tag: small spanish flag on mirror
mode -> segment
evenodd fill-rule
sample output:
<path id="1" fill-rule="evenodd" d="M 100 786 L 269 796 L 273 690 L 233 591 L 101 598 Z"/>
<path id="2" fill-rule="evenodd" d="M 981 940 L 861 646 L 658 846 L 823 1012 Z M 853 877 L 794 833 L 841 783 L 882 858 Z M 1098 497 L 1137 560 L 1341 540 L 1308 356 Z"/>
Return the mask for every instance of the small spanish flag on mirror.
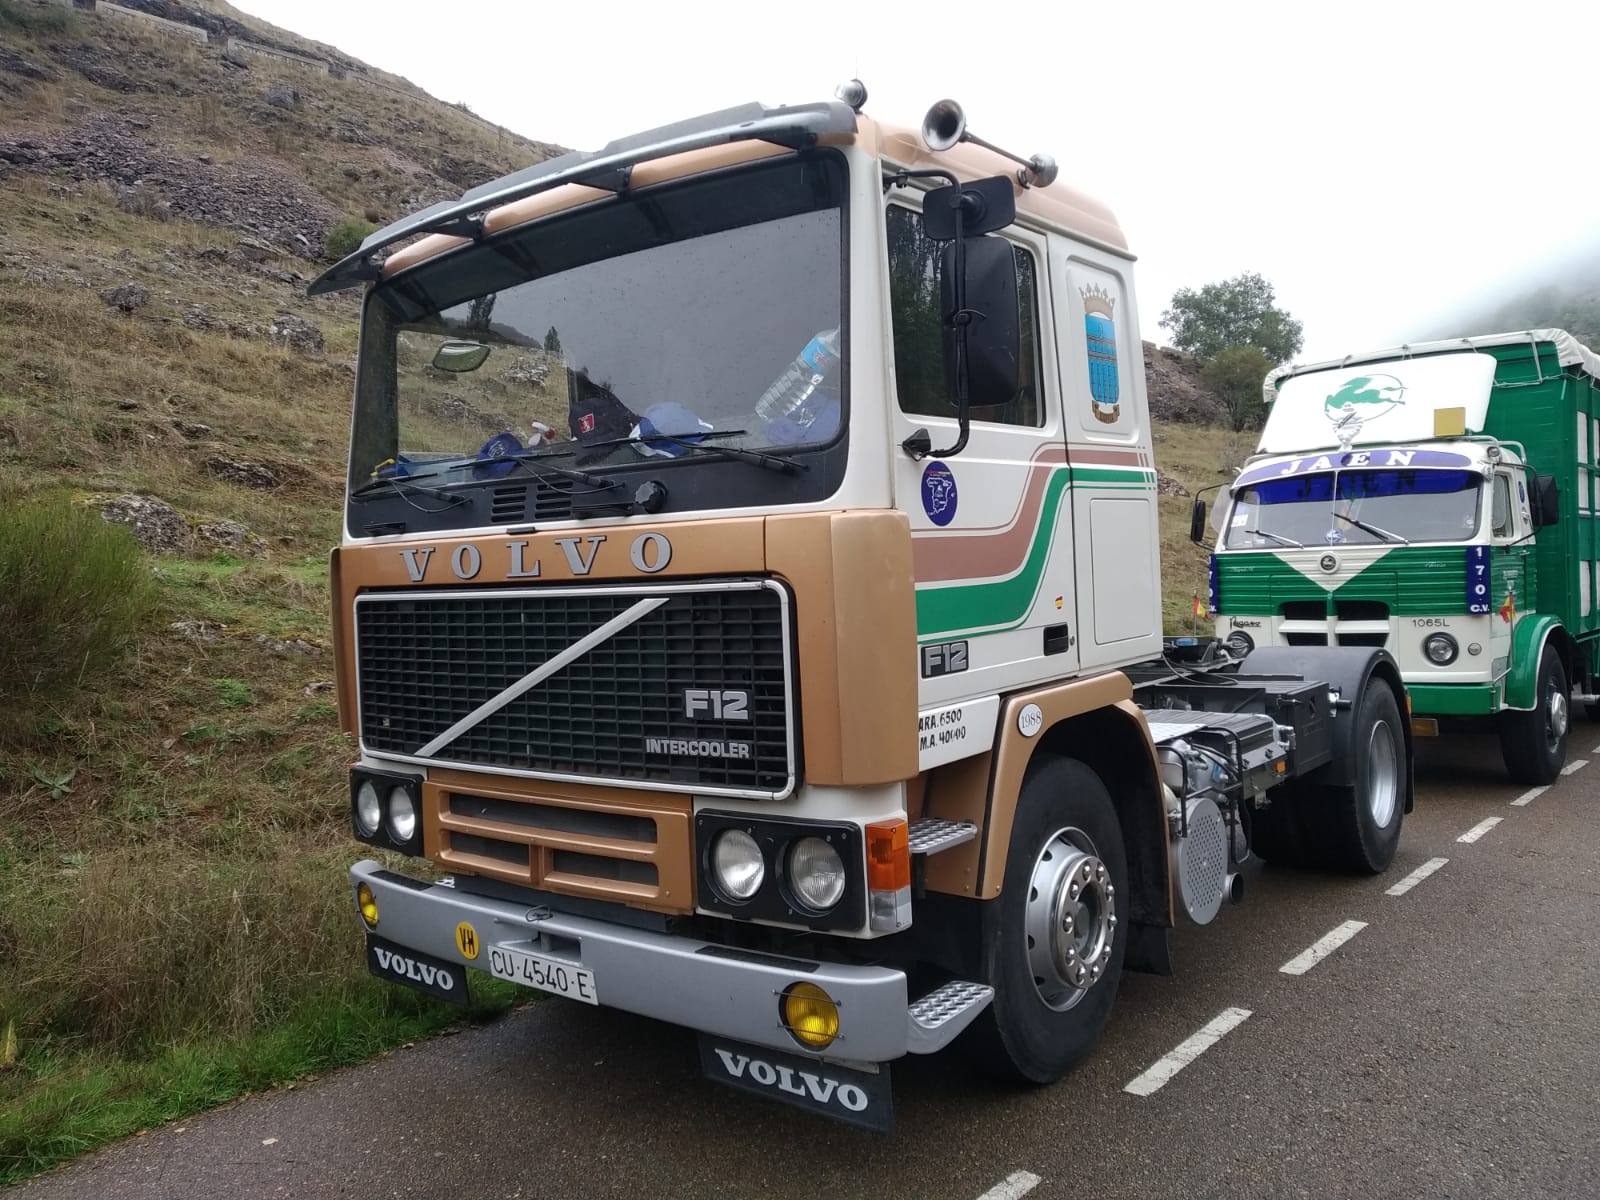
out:
<path id="1" fill-rule="evenodd" d="M 1208 614 L 1205 604 L 1199 598 L 1198 593 L 1194 593 L 1193 598 L 1193 616 L 1201 618 L 1206 618 Z"/>

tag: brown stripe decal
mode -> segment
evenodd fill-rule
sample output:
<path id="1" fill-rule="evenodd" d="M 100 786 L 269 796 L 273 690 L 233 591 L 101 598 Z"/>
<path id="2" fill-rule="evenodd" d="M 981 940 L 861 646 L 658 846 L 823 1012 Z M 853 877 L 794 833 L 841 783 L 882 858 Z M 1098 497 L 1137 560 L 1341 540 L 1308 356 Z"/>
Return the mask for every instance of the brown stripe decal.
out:
<path id="1" fill-rule="evenodd" d="M 1008 524 L 968 530 L 957 534 L 913 535 L 913 548 L 915 579 L 919 584 L 962 579 L 990 578 L 1010 574 L 1021 566 L 1031 545 L 1048 479 L 1054 469 L 1067 462 L 1066 449 L 1058 445 L 1042 447 L 1030 464 L 1025 489 L 1018 508 Z"/>

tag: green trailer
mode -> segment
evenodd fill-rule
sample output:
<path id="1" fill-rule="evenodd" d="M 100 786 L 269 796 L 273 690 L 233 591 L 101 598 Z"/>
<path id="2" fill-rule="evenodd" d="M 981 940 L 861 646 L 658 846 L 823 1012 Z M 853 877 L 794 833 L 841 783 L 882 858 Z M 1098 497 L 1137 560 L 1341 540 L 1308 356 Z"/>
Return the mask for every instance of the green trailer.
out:
<path id="1" fill-rule="evenodd" d="M 1382 646 L 1398 659 L 1410 698 L 1414 730 L 1423 735 L 1492 723 L 1499 732 L 1507 770 L 1519 782 L 1549 783 L 1564 765 L 1572 701 L 1599 706 L 1600 630 L 1600 357 L 1562 330 L 1536 330 L 1426 343 L 1275 371 L 1265 383 L 1269 414 L 1258 448 L 1216 503 L 1210 589 L 1218 636 L 1239 656 L 1261 646 Z M 1203 530 L 1203 504 L 1197 501 L 1196 532 Z"/>

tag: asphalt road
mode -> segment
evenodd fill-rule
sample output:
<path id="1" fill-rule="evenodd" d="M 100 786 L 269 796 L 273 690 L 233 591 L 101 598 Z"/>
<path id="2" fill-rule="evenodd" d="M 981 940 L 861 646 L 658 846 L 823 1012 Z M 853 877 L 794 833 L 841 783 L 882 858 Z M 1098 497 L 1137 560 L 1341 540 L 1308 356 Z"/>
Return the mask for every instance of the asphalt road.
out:
<path id="1" fill-rule="evenodd" d="M 843 1197 L 1049 1198 L 1184 1197 L 1600 1197 L 1600 724 L 1575 726 L 1569 766 L 1594 758 L 1531 800 L 1504 778 L 1493 741 L 1425 743 L 1419 758 L 1419 799 L 1390 872 L 1370 881 L 1249 868 L 1245 901 L 1208 927 L 1177 930 L 1173 978 L 1126 975 L 1112 1023 L 1092 1060 L 1067 1080 L 1037 1091 L 1006 1090 L 974 1078 L 956 1058 L 909 1059 L 894 1066 L 897 1132 L 889 1138 L 852 1130 L 702 1081 L 692 1034 L 628 1016 L 555 1000 L 526 1009 L 492 1027 L 434 1041 L 291 1091 L 260 1096 L 109 1148 L 14 1190 L 17 1200 L 111 1196 L 124 1200 L 230 1197 Z M 1224 1013 L 1231 1028 L 1174 1075 L 1157 1063 Z M 1288 965 L 1348 922 L 1364 924 L 1301 974 L 1284 973 Z M 1400 896 L 1387 890 L 1436 857 L 1449 860 Z M 1152 1070 L 1165 1084 L 1143 1096 L 1125 1089 Z M 1469 843 L 1458 840 L 1493 817 L 1500 819 Z"/>

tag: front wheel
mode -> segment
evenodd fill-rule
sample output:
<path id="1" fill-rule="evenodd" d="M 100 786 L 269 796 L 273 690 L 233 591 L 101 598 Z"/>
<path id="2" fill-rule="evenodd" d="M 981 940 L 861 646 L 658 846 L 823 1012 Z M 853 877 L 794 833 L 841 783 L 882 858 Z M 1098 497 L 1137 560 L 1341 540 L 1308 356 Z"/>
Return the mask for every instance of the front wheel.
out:
<path id="1" fill-rule="evenodd" d="M 1570 695 L 1565 670 L 1558 655 L 1547 645 L 1541 653 L 1533 709 L 1505 711 L 1499 718 L 1500 735 L 1504 762 L 1513 781 L 1531 785 L 1546 785 L 1556 780 L 1565 761 L 1569 723 Z"/>
<path id="2" fill-rule="evenodd" d="M 1049 1084 L 1086 1058 L 1108 1018 L 1118 989 L 1128 935 L 1126 858 L 1120 822 L 1104 784 L 1092 770 L 1076 760 L 1052 758 L 1032 766 L 1023 786 L 1010 839 L 1002 894 L 984 909 L 984 978 L 995 990 L 995 998 L 967 1039 L 985 1069 L 1018 1081 Z"/>

